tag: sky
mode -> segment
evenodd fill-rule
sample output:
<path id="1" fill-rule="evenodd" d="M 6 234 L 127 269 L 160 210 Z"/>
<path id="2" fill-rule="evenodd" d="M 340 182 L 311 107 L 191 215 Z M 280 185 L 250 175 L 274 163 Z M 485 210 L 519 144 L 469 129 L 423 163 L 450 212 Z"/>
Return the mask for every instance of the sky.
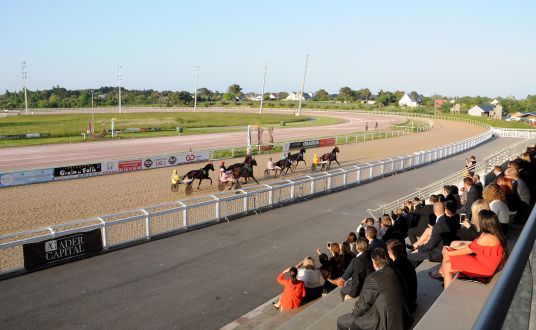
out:
<path id="1" fill-rule="evenodd" d="M 46 89 L 57 85 L 70 89 L 85 89 L 117 85 L 117 66 L 122 65 L 123 87 L 130 89 L 180 90 L 194 91 L 195 87 L 195 65 L 199 66 L 199 86 L 224 92 L 230 84 L 239 83 L 245 92 L 261 92 L 264 64 L 267 63 L 266 91 L 297 91 L 301 89 L 306 55 L 310 56 L 304 90 L 311 92 L 322 88 L 337 94 L 340 87 L 347 86 L 356 89 L 417 91 L 426 95 L 440 94 L 450 96 L 512 96 L 523 98 L 536 92 L 536 1 L 457 1 L 353 1 L 349 0 L 327 1 L 250 1 L 222 0 L 160 1 L 121 1 L 0 0 L 0 91 L 22 89 L 21 62 L 27 61 L 28 89 Z"/>

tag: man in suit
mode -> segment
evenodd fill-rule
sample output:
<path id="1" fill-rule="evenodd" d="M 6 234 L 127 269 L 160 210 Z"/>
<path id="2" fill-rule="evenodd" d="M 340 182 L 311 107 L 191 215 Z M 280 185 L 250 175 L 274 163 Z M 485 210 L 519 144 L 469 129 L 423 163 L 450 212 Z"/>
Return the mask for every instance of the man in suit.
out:
<path id="1" fill-rule="evenodd" d="M 377 238 L 377 233 L 378 233 L 376 228 L 371 226 L 368 226 L 365 230 L 365 236 L 369 243 L 369 250 L 372 251 L 377 248 L 381 248 L 387 251 L 386 248 L 385 242 L 382 240 Z"/>
<path id="2" fill-rule="evenodd" d="M 397 240 L 391 240 L 387 242 L 388 255 L 392 262 L 392 266 L 396 268 L 401 274 L 407 286 L 408 298 L 409 307 L 410 311 L 414 311 L 416 307 L 417 293 L 417 278 L 415 269 L 409 260 L 407 260 L 406 249 L 404 245 Z"/>
<path id="3" fill-rule="evenodd" d="M 351 262 L 340 279 L 332 282 L 340 286 L 346 284 L 346 286 L 343 286 L 340 291 L 341 297 L 343 301 L 359 296 L 366 278 L 368 276 L 374 271 L 370 255 L 368 241 L 363 238 L 359 238 L 356 243 L 356 247 L 358 254 Z"/>
<path id="4" fill-rule="evenodd" d="M 381 249 L 372 250 L 372 260 L 375 271 L 367 277 L 360 295 L 354 306 L 353 313 L 341 315 L 337 320 L 337 326 L 339 330 L 358 329 L 406 330 L 410 328 L 413 322 L 409 312 L 406 300 L 406 293 L 403 286 L 400 281 L 401 280 L 400 273 L 395 269 L 389 265 L 389 259 L 385 251 Z"/>
<path id="5" fill-rule="evenodd" d="M 525 181 L 520 178 L 519 170 L 514 167 L 508 167 L 505 172 L 505 176 L 512 179 L 513 193 L 519 197 L 516 209 L 517 211 L 516 218 L 517 222 L 524 223 L 527 219 L 530 213 L 531 197 L 530 191 Z"/>
<path id="6" fill-rule="evenodd" d="M 414 212 L 415 216 L 418 218 L 418 222 L 416 226 L 408 230 L 408 237 L 412 245 L 417 241 L 417 237 L 421 236 L 428 226 L 429 224 L 433 224 L 435 221 L 435 216 L 433 210 L 433 204 L 439 201 L 437 195 L 431 195 L 429 199 L 429 204 L 423 206 Z"/>
<path id="7" fill-rule="evenodd" d="M 478 199 L 482 199 L 482 191 L 477 188 L 479 187 L 474 186 L 474 180 L 470 177 L 465 177 L 463 181 L 463 188 L 467 193 L 466 201 L 459 210 L 459 214 L 465 213 L 469 219 L 471 216 L 471 207 L 473 202 Z"/>
<path id="8" fill-rule="evenodd" d="M 501 166 L 494 166 L 493 170 L 487 174 L 486 175 L 484 178 L 484 186 L 486 186 L 496 181 L 498 177 L 503 176 L 502 170 Z"/>
<path id="9" fill-rule="evenodd" d="M 439 262 L 442 260 L 442 255 L 443 241 L 446 235 L 450 234 L 450 231 L 444 211 L 444 205 L 440 202 L 436 202 L 432 207 L 437 218 L 435 223 L 432 228 L 432 232 L 430 238 L 427 243 L 419 247 L 408 256 L 408 260 L 413 264 L 415 268 L 423 261 L 427 259 Z"/>

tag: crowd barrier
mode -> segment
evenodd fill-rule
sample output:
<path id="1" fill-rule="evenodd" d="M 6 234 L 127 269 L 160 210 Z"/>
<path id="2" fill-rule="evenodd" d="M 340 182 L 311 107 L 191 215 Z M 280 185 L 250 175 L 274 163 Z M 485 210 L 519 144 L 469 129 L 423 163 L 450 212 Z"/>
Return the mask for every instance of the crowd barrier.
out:
<path id="1" fill-rule="evenodd" d="M 135 242 L 148 240 L 156 236 L 184 231 L 200 226 L 218 222 L 231 217 L 255 212 L 260 209 L 294 201 L 306 197 L 326 193 L 425 165 L 467 150 L 489 140 L 492 136 L 491 128 L 480 135 L 454 143 L 397 157 L 361 164 L 344 166 L 333 170 L 289 179 L 269 185 L 265 184 L 243 189 L 223 192 L 207 196 L 157 205 L 145 208 L 121 213 L 81 220 L 65 224 L 0 236 L 0 275 L 24 269 L 24 260 L 23 247 L 28 244 L 57 238 L 76 233 L 97 229 L 101 229 L 103 249 L 107 249 Z"/>

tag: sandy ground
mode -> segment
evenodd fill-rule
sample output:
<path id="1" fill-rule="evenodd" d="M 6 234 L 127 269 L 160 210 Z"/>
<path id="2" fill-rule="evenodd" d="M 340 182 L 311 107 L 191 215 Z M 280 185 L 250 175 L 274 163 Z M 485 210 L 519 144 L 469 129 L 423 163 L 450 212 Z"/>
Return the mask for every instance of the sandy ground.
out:
<path id="1" fill-rule="evenodd" d="M 170 177 L 172 168 L 164 168 L 144 171 L 24 186 L 0 189 L 0 198 L 3 206 L 0 210 L 0 235 L 14 232 L 70 222 L 75 220 L 130 210 L 186 198 L 181 187 L 181 192 L 177 194 L 170 192 Z M 433 129 L 426 132 L 395 138 L 372 141 L 364 143 L 341 145 L 338 157 L 341 164 L 360 163 L 401 155 L 461 140 L 478 134 L 486 130 L 479 126 L 451 121 L 435 120 Z M 203 182 L 200 191 L 195 191 L 190 197 L 217 192 L 217 171 L 210 173 L 214 183 L 211 187 L 208 182 Z M 255 168 L 255 173 L 261 183 L 271 181 L 261 178 L 269 155 L 256 157 L 259 166 Z M 321 154 L 330 151 L 330 147 L 315 149 L 308 149 L 305 157 L 309 164 L 314 152 Z M 202 164 L 178 167 L 178 172 L 183 173 L 189 170 L 200 168 Z M 298 167 L 297 175 L 309 172 L 309 167 L 302 164 Z M 241 161 L 241 159 L 226 160 L 227 165 Z"/>

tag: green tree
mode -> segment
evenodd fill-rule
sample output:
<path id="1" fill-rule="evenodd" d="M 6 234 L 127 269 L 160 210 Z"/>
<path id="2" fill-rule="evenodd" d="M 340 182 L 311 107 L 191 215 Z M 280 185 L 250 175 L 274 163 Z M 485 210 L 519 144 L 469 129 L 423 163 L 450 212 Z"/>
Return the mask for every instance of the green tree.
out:
<path id="1" fill-rule="evenodd" d="M 344 101 L 349 101 L 347 102 L 355 101 L 355 94 L 353 90 L 349 87 L 345 86 L 346 87 L 341 87 L 339 91 L 339 98 Z"/>
<path id="2" fill-rule="evenodd" d="M 228 87 L 228 91 L 227 92 L 237 97 L 242 95 L 242 88 L 237 84 L 233 84 Z"/>
<path id="3" fill-rule="evenodd" d="M 330 96 L 328 92 L 324 89 L 320 89 L 315 93 L 314 100 L 321 101 L 326 101 L 330 99 Z"/>

